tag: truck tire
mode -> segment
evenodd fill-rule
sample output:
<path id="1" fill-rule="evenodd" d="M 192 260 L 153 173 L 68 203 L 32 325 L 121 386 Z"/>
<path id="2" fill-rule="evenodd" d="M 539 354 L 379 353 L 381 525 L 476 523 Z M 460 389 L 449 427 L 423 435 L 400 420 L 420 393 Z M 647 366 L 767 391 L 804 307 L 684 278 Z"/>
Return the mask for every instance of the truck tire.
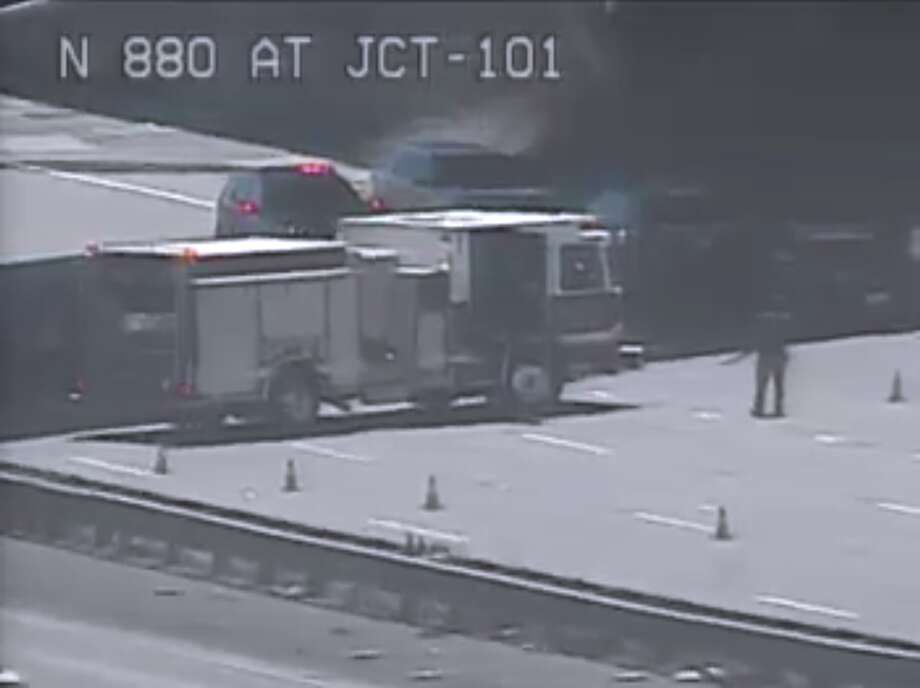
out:
<path id="1" fill-rule="evenodd" d="M 308 427 L 314 424 L 318 413 L 319 401 L 315 386 L 307 376 L 293 372 L 286 374 L 279 374 L 271 388 L 270 399 L 271 409 L 275 420 L 285 427 L 294 428 L 301 428 Z"/>
<path id="2" fill-rule="evenodd" d="M 557 395 L 561 390 L 561 385 L 556 384 L 550 372 L 544 367 L 537 364 L 523 363 L 514 366 L 511 371 L 510 378 L 508 382 L 508 396 L 514 405 L 521 408 L 539 410 L 546 408 L 555 402 Z"/>

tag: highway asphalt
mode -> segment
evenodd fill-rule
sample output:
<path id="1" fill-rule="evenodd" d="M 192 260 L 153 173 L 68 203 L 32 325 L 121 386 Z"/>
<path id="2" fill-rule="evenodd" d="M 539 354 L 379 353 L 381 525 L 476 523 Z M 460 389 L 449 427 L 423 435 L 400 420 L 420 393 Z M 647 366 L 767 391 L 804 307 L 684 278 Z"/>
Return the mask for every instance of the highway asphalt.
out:
<path id="1" fill-rule="evenodd" d="M 3 444 L 4 459 L 322 526 L 404 542 L 406 531 L 421 530 L 476 557 L 731 608 L 919 640 L 920 624 L 911 604 L 918 597 L 916 539 L 920 525 L 920 443 L 913 424 L 920 381 L 915 334 L 808 345 L 793 350 L 788 419 L 756 421 L 748 416 L 752 361 L 724 367 L 714 356 L 651 366 L 644 370 L 587 381 L 571 388 L 567 411 L 536 425 L 519 424 L 468 409 L 427 425 L 409 409 L 346 419 L 328 415 L 311 437 L 282 437 L 253 428 L 227 427 L 221 436 L 170 451 L 170 475 L 152 475 L 153 444 L 166 439 L 162 431 L 89 433 L 80 438 L 52 437 Z M 433 513 L 421 509 L 429 476 L 434 476 L 444 509 Z M 900 366 L 907 402 L 894 405 L 886 401 L 895 366 Z M 289 495 L 281 490 L 286 462 L 293 459 L 303 491 Z M 725 506 L 733 541 L 714 542 L 717 506 Z"/>
<path id="2" fill-rule="evenodd" d="M 579 660 L 538 654 L 512 646 L 454 637 L 422 637 L 412 629 L 182 579 L 33 544 L 2 539 L 0 543 L 0 662 L 18 671 L 39 688 L 70 688 L 77 685 L 98 688 L 280 688 L 288 685 L 315 688 L 393 688 L 428 683 L 453 688 L 599 688 L 609 685 L 623 670 Z M 650 677 L 640 685 L 655 688 L 677 685 L 668 680 Z"/>

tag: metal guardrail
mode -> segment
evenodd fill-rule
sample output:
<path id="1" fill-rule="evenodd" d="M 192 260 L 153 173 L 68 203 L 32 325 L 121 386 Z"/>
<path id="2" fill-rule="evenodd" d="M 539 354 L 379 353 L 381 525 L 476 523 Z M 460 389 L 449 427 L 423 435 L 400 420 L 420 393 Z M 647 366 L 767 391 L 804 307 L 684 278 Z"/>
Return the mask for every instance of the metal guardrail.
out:
<path id="1" fill-rule="evenodd" d="M 817 686 L 915 687 L 920 684 L 920 644 L 748 614 L 737 613 L 468 559 L 450 558 L 434 559 L 408 555 L 391 543 L 313 528 L 298 524 L 23 466 L 0 461 L 0 533 L 73 549 L 123 562 L 148 566 L 374 617 L 406 623 L 432 631 L 507 640 L 531 648 L 669 673 L 686 666 L 720 666 L 726 685 Z"/>

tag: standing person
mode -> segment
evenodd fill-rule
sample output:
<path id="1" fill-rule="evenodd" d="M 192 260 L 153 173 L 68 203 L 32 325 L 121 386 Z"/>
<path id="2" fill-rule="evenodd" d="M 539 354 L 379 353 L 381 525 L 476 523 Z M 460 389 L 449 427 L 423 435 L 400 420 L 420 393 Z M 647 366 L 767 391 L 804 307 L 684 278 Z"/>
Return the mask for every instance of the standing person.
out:
<path id="1" fill-rule="evenodd" d="M 757 312 L 753 323 L 751 340 L 746 348 L 725 363 L 730 364 L 747 357 L 752 353 L 756 353 L 755 380 L 755 392 L 751 415 L 757 418 L 765 417 L 765 404 L 769 384 L 773 383 L 773 417 L 783 417 L 785 413 L 785 376 L 788 359 L 787 346 L 791 317 L 785 306 L 785 301 L 779 293 L 773 293 L 768 300 L 768 305 Z"/>

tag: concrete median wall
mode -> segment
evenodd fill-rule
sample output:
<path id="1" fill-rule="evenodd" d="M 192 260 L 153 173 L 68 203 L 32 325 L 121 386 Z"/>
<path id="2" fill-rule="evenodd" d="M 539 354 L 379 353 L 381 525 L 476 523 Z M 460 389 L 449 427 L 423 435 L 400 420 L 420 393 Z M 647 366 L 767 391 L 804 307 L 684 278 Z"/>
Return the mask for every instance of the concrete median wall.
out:
<path id="1" fill-rule="evenodd" d="M 920 680 L 920 648 L 906 642 L 855 636 L 847 632 L 722 612 L 676 601 L 602 589 L 579 581 L 562 581 L 530 572 L 514 571 L 467 560 L 438 560 L 403 554 L 394 546 L 181 501 L 8 466 L 0 477 L 0 532 L 6 535 L 79 550 L 90 554 L 286 597 L 296 601 L 339 608 L 353 613 L 401 622 L 438 633 L 455 633 L 513 643 L 523 647 L 671 673 L 687 666 L 718 666 L 736 681 L 751 680 L 750 685 L 799 686 L 916 686 Z"/>

